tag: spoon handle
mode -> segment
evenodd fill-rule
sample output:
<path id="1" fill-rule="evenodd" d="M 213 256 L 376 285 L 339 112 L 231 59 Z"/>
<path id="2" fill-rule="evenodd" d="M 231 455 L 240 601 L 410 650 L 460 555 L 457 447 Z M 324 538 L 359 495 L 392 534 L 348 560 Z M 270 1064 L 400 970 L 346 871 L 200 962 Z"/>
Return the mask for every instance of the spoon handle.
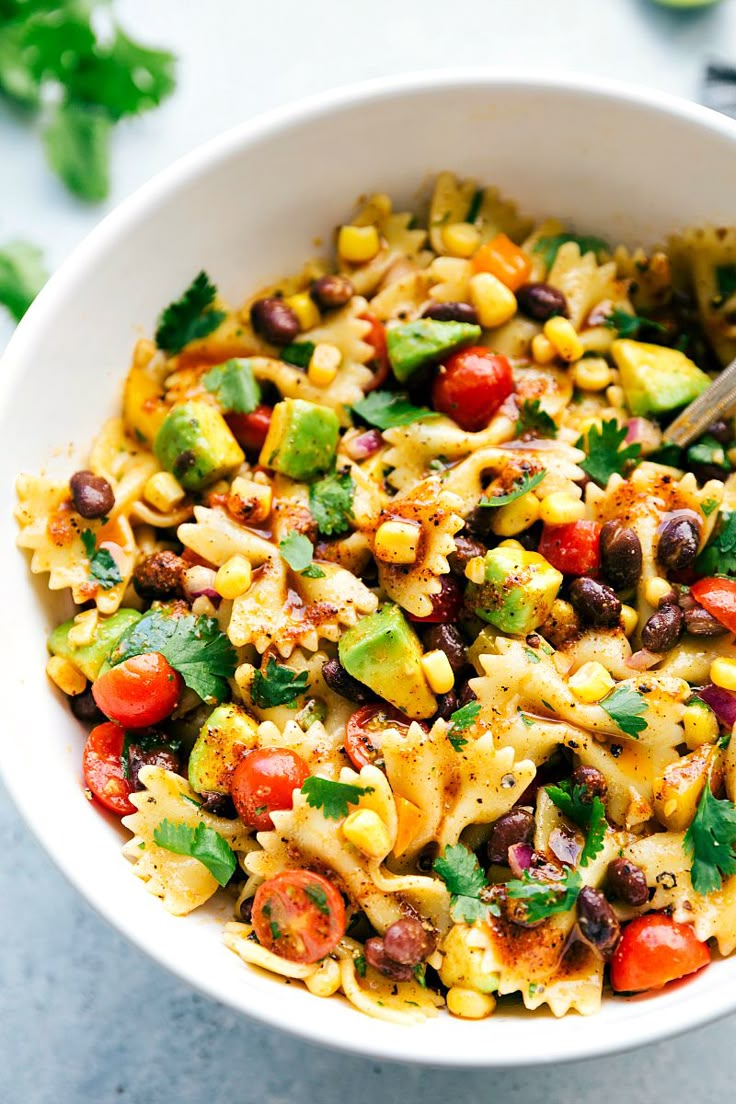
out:
<path id="1" fill-rule="evenodd" d="M 665 432 L 666 440 L 682 447 L 687 445 L 704 433 L 708 426 L 728 413 L 736 404 L 736 358 L 721 373 L 718 377 L 701 395 L 688 405 L 670 425 Z"/>

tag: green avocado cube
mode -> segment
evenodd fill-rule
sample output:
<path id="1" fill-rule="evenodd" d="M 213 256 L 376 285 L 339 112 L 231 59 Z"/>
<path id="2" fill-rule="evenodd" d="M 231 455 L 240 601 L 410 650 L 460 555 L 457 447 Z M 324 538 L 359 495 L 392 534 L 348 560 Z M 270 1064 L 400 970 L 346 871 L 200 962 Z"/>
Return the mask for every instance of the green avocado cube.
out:
<path id="1" fill-rule="evenodd" d="M 546 621 L 563 580 L 563 575 L 540 554 L 519 548 L 499 546 L 487 552 L 485 558 L 485 581 L 479 584 L 469 583 L 466 593 L 466 603 L 480 618 L 495 626 L 503 632 L 515 635 L 527 635 Z"/>
<path id="2" fill-rule="evenodd" d="M 202 727 L 190 755 L 188 770 L 188 777 L 191 787 L 198 793 L 210 792 L 229 793 L 233 771 L 244 755 L 256 746 L 258 725 L 256 721 L 236 703 L 217 705 Z"/>
<path id="3" fill-rule="evenodd" d="M 405 382 L 421 367 L 433 363 L 464 345 L 479 340 L 482 332 L 480 326 L 468 323 L 419 319 L 413 322 L 388 326 L 386 332 L 388 353 L 393 371 L 399 381 Z"/>
<path id="4" fill-rule="evenodd" d="M 173 473 L 184 488 L 191 491 L 198 491 L 238 468 L 244 459 L 244 454 L 220 412 L 213 406 L 206 402 L 190 401 L 173 407 L 162 424 L 155 438 L 153 451 L 164 469 Z"/>
<path id="5" fill-rule="evenodd" d="M 620 375 L 620 382 L 625 394 L 627 404 L 632 414 L 642 416 L 667 412 L 686 405 L 699 396 L 711 383 L 710 377 L 682 352 L 676 349 L 625 339 L 618 339 L 612 343 L 612 354 Z"/>
<path id="6" fill-rule="evenodd" d="M 137 610 L 123 608 L 107 618 L 98 618 L 93 639 L 90 643 L 75 647 L 69 640 L 69 633 L 75 623 L 74 618 L 66 621 L 53 630 L 48 639 L 48 648 L 51 654 L 67 659 L 83 673 L 88 680 L 93 681 L 97 678 L 106 659 L 123 634 L 142 617 Z"/>
<path id="7" fill-rule="evenodd" d="M 416 719 L 428 718 L 436 712 L 436 701 L 427 683 L 420 663 L 423 653 L 421 642 L 397 605 L 386 605 L 380 610 L 363 618 L 354 626 L 346 631 L 339 641 L 338 650 L 340 662 L 350 674 L 409 717 Z"/>
<path id="8" fill-rule="evenodd" d="M 299 399 L 285 399 L 274 407 L 268 433 L 259 458 L 261 464 L 277 471 L 295 480 L 308 480 L 330 468 L 335 456 L 339 435 L 339 422 L 336 412 L 329 407 Z"/>

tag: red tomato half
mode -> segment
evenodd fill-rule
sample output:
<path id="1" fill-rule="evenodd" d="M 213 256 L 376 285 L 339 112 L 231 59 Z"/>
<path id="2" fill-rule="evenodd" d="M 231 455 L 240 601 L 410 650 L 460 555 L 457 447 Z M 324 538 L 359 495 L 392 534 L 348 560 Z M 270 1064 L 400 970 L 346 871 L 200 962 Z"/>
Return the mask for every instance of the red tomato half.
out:
<path id="1" fill-rule="evenodd" d="M 251 413 L 230 413 L 226 416 L 226 420 L 232 432 L 241 446 L 247 451 L 260 451 L 266 438 L 270 425 L 273 408 L 267 405 L 259 405 Z"/>
<path id="2" fill-rule="evenodd" d="M 370 329 L 362 340 L 374 348 L 374 356 L 369 364 L 374 373 L 373 379 L 364 389 L 366 393 L 380 387 L 386 380 L 390 371 L 390 363 L 388 355 L 385 328 L 376 315 L 371 312 L 366 312 L 359 316 L 361 319 L 370 323 Z"/>
<path id="3" fill-rule="evenodd" d="M 242 821 L 260 831 L 273 829 L 273 823 L 270 815 L 272 811 L 292 809 L 293 791 L 300 788 L 310 772 L 306 763 L 297 753 L 289 749 L 272 747 L 257 749 L 247 754 L 238 764 L 233 774 L 231 786 L 231 795 L 236 809 Z"/>
<path id="4" fill-rule="evenodd" d="M 432 388 L 432 402 L 435 410 L 448 415 L 454 419 L 462 429 L 471 432 L 483 429 L 502 403 L 514 390 L 512 371 L 508 359 L 500 354 L 495 354 L 484 347 L 470 347 L 454 354 L 448 358 L 437 374 Z"/>
<path id="5" fill-rule="evenodd" d="M 458 619 L 463 603 L 463 594 L 456 580 L 448 575 L 443 575 L 440 580 L 442 589 L 439 593 L 430 596 L 433 608 L 432 613 L 422 617 L 413 615 L 409 615 L 411 621 L 418 623 L 444 623 L 453 622 Z"/>
<path id="6" fill-rule="evenodd" d="M 125 733 L 119 725 L 111 722 L 106 722 L 93 728 L 89 734 L 84 748 L 82 762 L 85 784 L 95 797 L 108 809 L 121 816 L 133 813 L 137 810 L 128 799 L 132 789 L 130 781 L 124 776 L 121 758 L 123 749 Z"/>
<path id="7" fill-rule="evenodd" d="M 732 632 L 736 632 L 736 580 L 721 578 L 711 577 L 702 579 L 692 585 L 691 592 L 694 598 L 710 613 Z"/>
<path id="8" fill-rule="evenodd" d="M 356 770 L 381 760 L 381 737 L 384 730 L 389 727 L 408 729 L 412 721 L 398 710 L 388 704 L 365 705 L 351 715 L 347 723 L 345 741 L 345 749 Z"/>
<path id="9" fill-rule="evenodd" d="M 127 728 L 141 728 L 156 724 L 170 715 L 178 702 L 184 685 L 181 677 L 160 653 L 153 652 L 132 657 L 113 667 L 99 677 L 92 686 L 92 693 L 98 706 L 106 716 Z"/>
<path id="10" fill-rule="evenodd" d="M 620 992 L 635 992 L 661 988 L 668 983 L 699 970 L 710 962 L 710 951 L 707 944 L 698 940 L 690 925 L 677 923 L 664 913 L 652 913 L 638 917 L 626 926 L 612 958 L 610 971 L 613 990 Z"/>
<path id="11" fill-rule="evenodd" d="M 345 907 L 341 895 L 334 885 L 321 875 L 304 869 L 283 871 L 266 881 L 257 889 L 254 899 L 252 915 L 253 926 L 261 946 L 290 961 L 306 963 L 316 962 L 330 953 L 345 933 L 346 925 Z"/>
<path id="12" fill-rule="evenodd" d="M 544 525 L 538 550 L 552 565 L 564 574 L 579 576 L 597 571 L 600 565 L 600 537 L 601 525 L 593 521 L 583 520 L 561 525 Z"/>

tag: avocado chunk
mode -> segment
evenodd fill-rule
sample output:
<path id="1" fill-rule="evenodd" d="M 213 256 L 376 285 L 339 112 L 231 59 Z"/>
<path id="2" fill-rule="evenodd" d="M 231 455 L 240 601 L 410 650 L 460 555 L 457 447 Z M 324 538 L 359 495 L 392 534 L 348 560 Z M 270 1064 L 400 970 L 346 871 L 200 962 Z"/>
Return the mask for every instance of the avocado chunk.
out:
<path id="1" fill-rule="evenodd" d="M 257 736 L 257 722 L 236 703 L 218 705 L 203 725 L 191 752 L 188 769 L 189 784 L 198 793 L 208 792 L 229 793 L 233 771 L 244 755 L 255 747 Z"/>
<path id="2" fill-rule="evenodd" d="M 335 411 L 328 407 L 300 399 L 285 399 L 274 407 L 268 433 L 260 455 L 260 463 L 296 480 L 308 480 L 330 468 L 335 455 L 339 434 L 339 422 Z"/>
<path id="3" fill-rule="evenodd" d="M 413 322 L 400 324 L 388 327 L 386 332 L 388 353 L 393 371 L 399 381 L 406 382 L 419 368 L 433 363 L 464 345 L 480 339 L 482 331 L 480 326 L 468 323 L 419 319 Z"/>
<path id="4" fill-rule="evenodd" d="M 506 633 L 517 635 L 525 635 L 537 628 L 547 619 L 564 577 L 542 555 L 519 548 L 499 546 L 487 552 L 485 558 L 485 581 L 479 584 L 469 583 L 466 593 L 467 604 L 479 617 Z"/>
<path id="5" fill-rule="evenodd" d="M 69 640 L 69 633 L 75 624 L 74 618 L 66 621 L 53 630 L 48 639 L 48 648 L 52 655 L 59 656 L 68 660 L 75 666 L 92 682 L 97 678 L 103 665 L 113 648 L 124 633 L 141 618 L 141 613 L 132 609 L 121 609 L 109 617 L 98 619 L 93 640 L 88 644 L 76 647 Z"/>
<path id="6" fill-rule="evenodd" d="M 431 717 L 436 711 L 436 701 L 428 686 L 420 664 L 423 651 L 418 637 L 397 605 L 386 605 L 380 610 L 363 618 L 343 634 L 338 646 L 339 659 L 348 673 L 410 717 L 418 719 Z"/>
<path id="7" fill-rule="evenodd" d="M 160 428 L 154 441 L 154 453 L 163 467 L 174 474 L 183 487 L 191 491 L 198 491 L 236 469 L 244 461 L 244 454 L 220 412 L 208 403 L 194 401 L 173 406 Z"/>
<path id="8" fill-rule="evenodd" d="M 646 416 L 674 410 L 687 404 L 699 396 L 711 383 L 709 376 L 679 350 L 626 339 L 618 339 L 612 343 L 612 354 L 620 375 L 620 382 L 626 397 L 627 404 L 633 415 Z"/>

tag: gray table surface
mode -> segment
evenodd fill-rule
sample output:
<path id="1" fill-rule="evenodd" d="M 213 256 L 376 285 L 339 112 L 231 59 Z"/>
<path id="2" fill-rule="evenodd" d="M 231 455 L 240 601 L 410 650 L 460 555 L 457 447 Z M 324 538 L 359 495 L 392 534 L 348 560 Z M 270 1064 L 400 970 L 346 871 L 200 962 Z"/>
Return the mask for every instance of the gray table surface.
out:
<path id="1" fill-rule="evenodd" d="M 731 1095 L 736 1074 L 736 1018 L 731 1018 L 673 1041 L 609 1059 L 543 1070 L 459 1073 L 398 1066 L 341 1055 L 300 1042 L 245 1019 L 196 994 L 156 966 L 104 924 L 57 873 L 0 788 L 0 1099 L 3 1104 L 217 1104 L 221 1101 L 266 1104 L 318 1100 L 328 1104 L 401 1099 L 405 1104 L 494 1099 L 514 1104 L 597 1104 L 605 1095 L 639 1104 L 672 1100 L 714 1101 Z M 123 0 L 116 6 L 125 24 L 144 38 L 176 49 L 181 59 L 179 92 L 158 112 L 120 127 L 115 142 L 114 191 L 108 206 L 87 208 L 66 196 L 44 169 L 40 149 L 27 130 L 0 105 L 0 241 L 27 236 L 44 245 L 50 265 L 55 267 L 107 209 L 179 154 L 258 111 L 330 86 L 387 73 L 453 65 L 527 65 L 538 70 L 578 70 L 633 80 L 697 99 L 703 63 L 713 56 L 736 63 L 736 0 L 696 13 L 674 13 L 653 7 L 648 0 L 453 0 L 341 2 L 322 0 L 257 4 L 251 0 Z M 0 347 L 11 328 L 0 320 Z"/>

